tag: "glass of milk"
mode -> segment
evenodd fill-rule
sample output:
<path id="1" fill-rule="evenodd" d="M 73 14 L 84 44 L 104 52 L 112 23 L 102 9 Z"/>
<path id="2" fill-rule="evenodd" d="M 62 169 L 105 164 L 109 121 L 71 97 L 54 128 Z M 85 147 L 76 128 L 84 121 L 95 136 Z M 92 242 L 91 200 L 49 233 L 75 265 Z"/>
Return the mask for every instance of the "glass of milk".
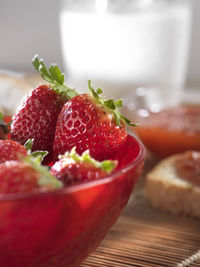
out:
<path id="1" fill-rule="evenodd" d="M 87 89 L 87 80 L 92 79 L 94 87 L 101 87 L 107 97 L 133 99 L 138 96 L 145 96 L 145 104 L 152 108 L 156 109 L 164 105 L 170 105 L 178 103 L 184 85 L 187 67 L 191 22 L 191 13 L 190 0 L 62 0 L 62 5 L 60 11 L 60 21 L 61 39 L 64 65 L 67 82 L 73 86 L 82 90 Z"/>

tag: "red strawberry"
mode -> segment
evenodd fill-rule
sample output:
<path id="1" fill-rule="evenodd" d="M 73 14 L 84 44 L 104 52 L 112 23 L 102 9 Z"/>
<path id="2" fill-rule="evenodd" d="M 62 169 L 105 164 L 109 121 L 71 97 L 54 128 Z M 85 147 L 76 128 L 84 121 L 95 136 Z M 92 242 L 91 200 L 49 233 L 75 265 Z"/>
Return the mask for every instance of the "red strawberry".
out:
<path id="1" fill-rule="evenodd" d="M 51 169 L 51 174 L 56 177 L 60 180 L 66 185 L 70 185 L 82 182 L 94 180 L 99 179 L 105 177 L 114 170 L 115 166 L 116 168 L 117 161 L 112 161 L 108 160 L 101 162 L 95 160 L 89 155 L 89 151 L 85 151 L 80 157 L 76 152 L 74 147 L 70 153 L 65 153 L 65 155 L 60 157 L 60 160 L 55 163 Z"/>
<path id="2" fill-rule="evenodd" d="M 74 147 L 76 147 L 79 154 L 88 149 L 90 150 L 91 156 L 98 160 L 102 160 L 107 158 L 125 142 L 127 135 L 124 122 L 133 125 L 130 121 L 118 112 L 117 109 L 122 106 L 122 100 L 114 101 L 113 99 L 105 100 L 98 95 L 102 93 L 101 89 L 94 90 L 91 85 L 89 80 L 89 88 L 92 94 L 81 94 L 72 98 L 71 100 L 64 105 L 59 115 L 56 128 L 54 143 L 54 159 L 56 160 L 59 154 L 63 154 L 67 151 L 69 151 Z"/>
<path id="3" fill-rule="evenodd" d="M 47 150 L 51 156 L 52 151 L 52 147 L 55 129 L 56 124 L 58 115 L 64 103 L 64 102 L 55 91 L 52 90 L 49 86 L 45 85 L 41 85 L 33 90 L 29 95 L 24 98 L 22 103 L 13 118 L 13 121 L 11 127 L 11 133 L 12 139 L 17 141 L 23 145 L 28 139 L 34 138 L 33 151 L 38 150 Z"/>
<path id="4" fill-rule="evenodd" d="M 41 170 L 42 171 L 38 171 L 38 167 L 35 167 L 29 163 L 21 161 L 8 161 L 0 164 L 0 194 L 14 193 L 21 192 L 40 192 L 53 190 L 62 186 L 60 182 L 49 174 L 45 167 L 40 166 Z"/>
<path id="5" fill-rule="evenodd" d="M 10 140 L 0 140 L 0 163 L 7 161 L 14 160 L 18 160 L 27 156 L 28 153 L 27 152 L 26 148 L 17 142 Z"/>
<path id="6" fill-rule="evenodd" d="M 36 88 L 26 96 L 23 100 L 21 106 L 17 110 L 16 114 L 14 115 L 13 120 L 11 127 L 11 131 L 12 139 L 17 141 L 23 145 L 28 139 L 34 139 L 33 151 L 38 150 L 45 150 L 49 152 L 46 162 L 51 160 L 53 142 L 56 124 L 58 115 L 62 107 L 67 100 L 69 98 L 77 94 L 74 91 L 64 85 L 64 76 L 59 69 L 57 65 L 52 65 L 48 70 L 45 66 L 42 60 L 39 60 L 36 56 L 33 60 L 33 64 L 37 71 L 39 71 L 43 78 L 51 84 L 47 85 L 41 85 Z"/>

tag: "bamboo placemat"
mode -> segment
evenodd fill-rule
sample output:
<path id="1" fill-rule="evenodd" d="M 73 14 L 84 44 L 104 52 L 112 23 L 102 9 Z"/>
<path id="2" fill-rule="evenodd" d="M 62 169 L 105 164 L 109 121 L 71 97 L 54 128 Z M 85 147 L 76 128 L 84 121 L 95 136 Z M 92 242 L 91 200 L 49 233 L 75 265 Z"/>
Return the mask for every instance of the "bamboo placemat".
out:
<path id="1" fill-rule="evenodd" d="M 200 266 L 200 219 L 197 219 L 174 215 L 157 210 L 151 207 L 146 197 L 144 188 L 145 180 L 145 175 L 144 175 L 138 184 L 129 203 L 117 222 L 112 228 L 95 252 L 89 256 L 87 260 L 80 267 L 127 267 L 131 266 L 142 267 L 195 267 Z M 154 161 L 149 161 L 146 165 L 145 173 L 157 162 Z"/>
<path id="2" fill-rule="evenodd" d="M 189 266 L 193 267 L 200 266 L 200 260 L 195 260 L 195 256 L 193 256 L 200 248 L 200 221 L 197 219 L 193 219 L 172 215 L 158 211 L 152 208 L 144 196 L 139 194 L 134 198 L 133 198 L 117 222 L 113 227 L 104 240 L 94 253 L 80 266 L 85 267 L 98 267 L 102 266 L 109 267 L 118 267 L 139 266 L 143 267 L 166 266 L 175 266 L 180 267 Z M 190 264 L 194 260 L 194 262 Z"/>

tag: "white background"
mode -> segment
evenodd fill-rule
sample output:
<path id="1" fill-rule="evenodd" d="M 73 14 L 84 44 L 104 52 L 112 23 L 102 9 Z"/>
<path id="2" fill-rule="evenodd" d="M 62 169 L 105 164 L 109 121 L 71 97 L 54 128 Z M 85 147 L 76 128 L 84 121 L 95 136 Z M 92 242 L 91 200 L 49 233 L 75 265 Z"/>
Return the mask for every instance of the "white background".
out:
<path id="1" fill-rule="evenodd" d="M 62 66 L 62 59 L 60 42 L 59 21 L 59 0 L 19 0 L 15 1 L 11 0 L 0 0 L 0 68 L 5 69 L 29 72 L 33 71 L 31 64 L 30 65 L 31 59 L 37 52 L 42 57 L 46 59 L 47 64 L 55 62 Z M 187 85 L 195 87 L 200 87 L 200 29 L 200 0 L 191 0 L 193 7 L 193 27 L 192 31 L 190 53 L 188 65 L 187 80 Z"/>

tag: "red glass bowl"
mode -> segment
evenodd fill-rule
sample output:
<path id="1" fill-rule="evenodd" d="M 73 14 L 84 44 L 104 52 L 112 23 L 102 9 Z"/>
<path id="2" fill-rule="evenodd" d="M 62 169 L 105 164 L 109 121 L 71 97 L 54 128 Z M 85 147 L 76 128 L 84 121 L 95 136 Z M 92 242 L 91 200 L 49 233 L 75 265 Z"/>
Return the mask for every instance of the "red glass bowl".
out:
<path id="1" fill-rule="evenodd" d="M 56 267 L 65 266 L 79 266 L 82 261 L 98 246 L 110 228 L 116 221 L 127 202 L 132 192 L 134 186 L 142 171 L 145 157 L 145 150 L 143 145 L 137 140 L 131 136 L 128 136 L 126 144 L 112 157 L 120 161 L 119 168 L 110 176 L 100 180 L 85 183 L 80 185 L 76 185 L 53 192 L 17 194 L 8 195 L 0 197 L 0 266 L 13 267 L 24 267 L 35 266 L 39 267 L 52 266 Z"/>

